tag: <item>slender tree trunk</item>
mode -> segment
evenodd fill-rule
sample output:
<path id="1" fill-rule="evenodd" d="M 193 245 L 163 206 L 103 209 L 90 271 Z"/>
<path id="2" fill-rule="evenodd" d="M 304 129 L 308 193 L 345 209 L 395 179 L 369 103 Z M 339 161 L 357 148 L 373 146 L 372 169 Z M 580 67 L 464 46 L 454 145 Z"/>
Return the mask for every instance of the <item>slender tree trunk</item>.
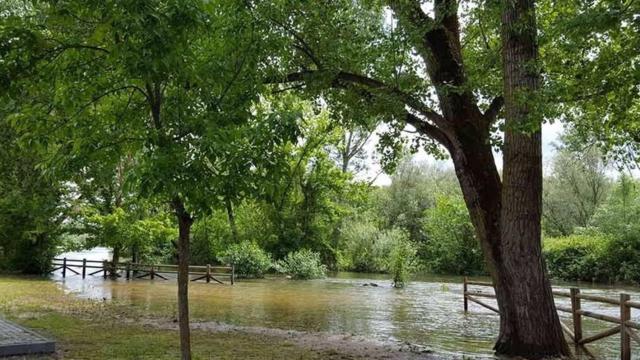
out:
<path id="1" fill-rule="evenodd" d="M 134 263 L 138 263 L 139 261 L 139 251 L 138 246 L 139 245 L 135 244 L 131 247 L 131 252 L 132 262 Z"/>
<path id="2" fill-rule="evenodd" d="M 117 245 L 113 247 L 112 259 L 112 263 L 111 261 L 112 267 L 110 272 L 110 276 L 114 278 L 117 277 L 117 264 L 119 263 L 121 250 L 122 249 L 121 245 Z"/>
<path id="3" fill-rule="evenodd" d="M 232 234 L 233 242 L 238 244 L 239 240 L 239 239 L 237 227 L 235 219 L 235 213 L 234 215 L 233 205 L 229 197 L 225 197 L 225 205 L 228 217 L 229 224 Z"/>
<path id="4" fill-rule="evenodd" d="M 534 0 L 503 0 L 502 25 L 504 93 L 506 117 L 503 157 L 504 164 L 502 192 L 501 231 L 501 261 L 497 264 L 496 293 L 501 312 L 500 335 L 495 346 L 496 351 L 501 354 L 531 358 L 569 355 L 569 350 L 562 331 L 542 256 L 541 242 L 542 182 L 541 121 L 532 111 L 531 101 L 538 89 L 539 77 L 537 67 L 537 41 Z"/>
<path id="5" fill-rule="evenodd" d="M 183 199 L 177 194 L 170 204 L 174 210 L 178 221 L 179 229 L 179 236 L 177 248 L 178 256 L 178 317 L 180 336 L 181 360 L 191 360 L 189 313 L 188 295 L 189 273 L 189 257 L 190 253 L 189 248 L 191 227 L 193 223 L 193 219 L 184 207 Z M 163 100 L 163 95 L 162 86 L 158 83 L 147 83 L 145 87 L 147 91 L 147 97 L 151 114 L 151 127 L 156 130 L 157 136 L 154 140 L 159 148 L 166 148 L 171 140 L 165 134 L 164 136 L 162 129 L 161 113 Z"/>
<path id="6" fill-rule="evenodd" d="M 178 253 L 178 318 L 180 334 L 180 338 L 181 360 L 191 360 L 190 341 L 189 308 L 188 299 L 189 269 L 189 252 L 190 232 L 193 219 L 185 209 L 181 199 L 177 198 L 173 200 L 173 206 L 178 220 L 179 228 Z"/>

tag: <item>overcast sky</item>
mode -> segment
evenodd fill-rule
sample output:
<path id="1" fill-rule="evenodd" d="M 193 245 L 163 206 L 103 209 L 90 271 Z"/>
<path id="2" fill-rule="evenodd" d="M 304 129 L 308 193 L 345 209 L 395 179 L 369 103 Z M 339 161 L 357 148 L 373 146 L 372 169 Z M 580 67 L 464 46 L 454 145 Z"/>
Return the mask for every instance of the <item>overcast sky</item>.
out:
<path id="1" fill-rule="evenodd" d="M 544 124 L 542 128 L 543 154 L 543 161 L 546 162 L 552 158 L 555 150 L 554 143 L 558 143 L 559 137 L 563 130 L 563 125 L 558 121 L 553 124 Z M 369 170 L 365 176 L 368 180 L 379 174 L 374 184 L 382 186 L 391 184 L 391 179 L 389 175 L 384 173 L 378 174 L 381 172 L 380 165 L 376 162 L 371 162 Z M 453 167 L 452 160 L 438 161 L 422 150 L 413 156 L 414 161 L 422 162 L 439 163 L 445 166 Z M 378 137 L 374 135 L 369 141 L 366 148 L 370 155 L 375 154 Z M 494 153 L 498 169 L 502 168 L 502 153 Z M 381 126 L 377 132 L 384 131 Z"/>

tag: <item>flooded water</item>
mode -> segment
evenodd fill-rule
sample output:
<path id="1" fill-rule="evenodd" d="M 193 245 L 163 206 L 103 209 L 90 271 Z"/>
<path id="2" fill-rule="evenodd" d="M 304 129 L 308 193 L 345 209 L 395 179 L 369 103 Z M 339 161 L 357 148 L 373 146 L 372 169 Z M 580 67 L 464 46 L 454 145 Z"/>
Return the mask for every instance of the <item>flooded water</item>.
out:
<path id="1" fill-rule="evenodd" d="M 278 278 L 255 280 L 241 280 L 233 286 L 198 283 L 189 284 L 192 321 L 214 321 L 235 325 L 336 333 L 363 336 L 385 342 L 406 342 L 423 346 L 440 353 L 477 358 L 492 358 L 492 344 L 498 332 L 498 315 L 471 302 L 469 314 L 463 312 L 462 277 L 419 276 L 404 289 L 393 289 L 387 275 L 339 273 L 326 279 L 309 281 L 295 281 Z M 174 280 L 105 280 L 100 276 L 83 279 L 76 275 L 62 279 L 58 272 L 51 277 L 67 290 L 81 297 L 100 299 L 110 299 L 135 306 L 145 311 L 173 316 L 177 313 L 176 298 L 176 285 Z M 636 300 L 640 300 L 640 288 L 580 285 L 584 293 L 618 298 L 620 292 L 628 293 Z M 620 336 L 615 335 L 590 345 L 589 349 L 600 358 L 613 359 L 618 358 Z M 583 300 L 583 309 L 618 317 L 620 311 L 617 307 Z M 589 336 L 614 326 L 594 319 L 583 318 L 584 336 Z M 557 305 L 569 306 L 569 299 L 557 298 Z M 560 314 L 566 324 L 571 324 L 569 314 Z M 640 310 L 631 314 L 635 321 L 640 321 Z M 97 255 L 91 259 L 101 260 L 107 256 L 104 252 Z M 66 254 L 74 258 L 90 257 L 84 254 Z M 634 348 L 634 359 L 640 359 L 640 349 Z M 557 284 L 556 289 L 564 289 L 573 284 Z M 374 282 L 377 286 L 363 286 Z"/>

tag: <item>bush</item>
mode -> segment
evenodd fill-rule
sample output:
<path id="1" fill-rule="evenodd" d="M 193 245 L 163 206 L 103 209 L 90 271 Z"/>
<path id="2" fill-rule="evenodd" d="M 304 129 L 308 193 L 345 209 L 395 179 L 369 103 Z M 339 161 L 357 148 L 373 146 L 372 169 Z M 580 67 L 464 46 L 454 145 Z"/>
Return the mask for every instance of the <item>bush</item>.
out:
<path id="1" fill-rule="evenodd" d="M 295 279 L 309 279 L 324 278 L 326 275 L 326 266 L 321 263 L 320 254 L 307 249 L 303 249 L 298 251 L 289 253 L 287 255 L 283 260 L 278 261 L 275 265 L 276 271 L 289 275 Z"/>
<path id="2" fill-rule="evenodd" d="M 393 285 L 397 288 L 401 288 L 405 286 L 408 281 L 413 269 L 413 267 L 416 255 L 416 249 L 405 235 L 404 237 L 400 237 L 394 240 L 391 250 L 388 256 L 388 263 L 387 268 L 389 272 L 393 277 Z"/>
<path id="3" fill-rule="evenodd" d="M 543 250 L 549 272 L 552 277 L 565 280 L 584 280 L 588 281 L 601 280 L 607 280 L 609 271 L 603 261 L 606 257 L 606 249 L 611 239 L 601 235 L 572 235 L 567 237 L 553 238 L 545 238 L 543 245 Z"/>
<path id="4" fill-rule="evenodd" d="M 545 239 L 543 248 L 549 272 L 553 277 L 565 280 L 576 280 L 610 282 L 618 281 L 640 283 L 640 238 L 621 235 L 615 236 L 595 233 L 577 234 L 566 237 Z"/>
<path id="5" fill-rule="evenodd" d="M 606 260 L 609 271 L 609 281 L 618 281 L 640 283 L 640 238 L 633 236 L 621 236 L 612 238 L 607 244 L 606 251 L 607 258 Z"/>
<path id="6" fill-rule="evenodd" d="M 221 259 L 227 263 L 234 264 L 235 268 L 235 274 L 241 278 L 248 278 L 252 277 L 257 278 L 262 278 L 267 271 L 272 267 L 272 263 L 270 255 L 267 253 L 254 242 L 245 241 L 239 244 L 234 244 L 230 246 Z"/>

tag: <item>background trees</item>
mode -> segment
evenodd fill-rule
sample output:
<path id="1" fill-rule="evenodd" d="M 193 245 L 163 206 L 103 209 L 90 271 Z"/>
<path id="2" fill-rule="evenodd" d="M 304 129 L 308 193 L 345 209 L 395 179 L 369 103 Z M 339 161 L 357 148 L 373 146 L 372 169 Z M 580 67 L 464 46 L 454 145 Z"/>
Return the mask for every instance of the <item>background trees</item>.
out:
<path id="1" fill-rule="evenodd" d="M 566 236 L 572 234 L 576 227 L 587 227 L 596 210 L 607 198 L 610 186 L 610 180 L 606 173 L 608 169 L 603 155 L 593 146 L 579 149 L 572 149 L 566 146 L 560 146 L 552 161 L 549 175 L 545 178 L 543 198 L 544 205 L 543 220 L 543 226 L 546 234 L 553 236 Z"/>

